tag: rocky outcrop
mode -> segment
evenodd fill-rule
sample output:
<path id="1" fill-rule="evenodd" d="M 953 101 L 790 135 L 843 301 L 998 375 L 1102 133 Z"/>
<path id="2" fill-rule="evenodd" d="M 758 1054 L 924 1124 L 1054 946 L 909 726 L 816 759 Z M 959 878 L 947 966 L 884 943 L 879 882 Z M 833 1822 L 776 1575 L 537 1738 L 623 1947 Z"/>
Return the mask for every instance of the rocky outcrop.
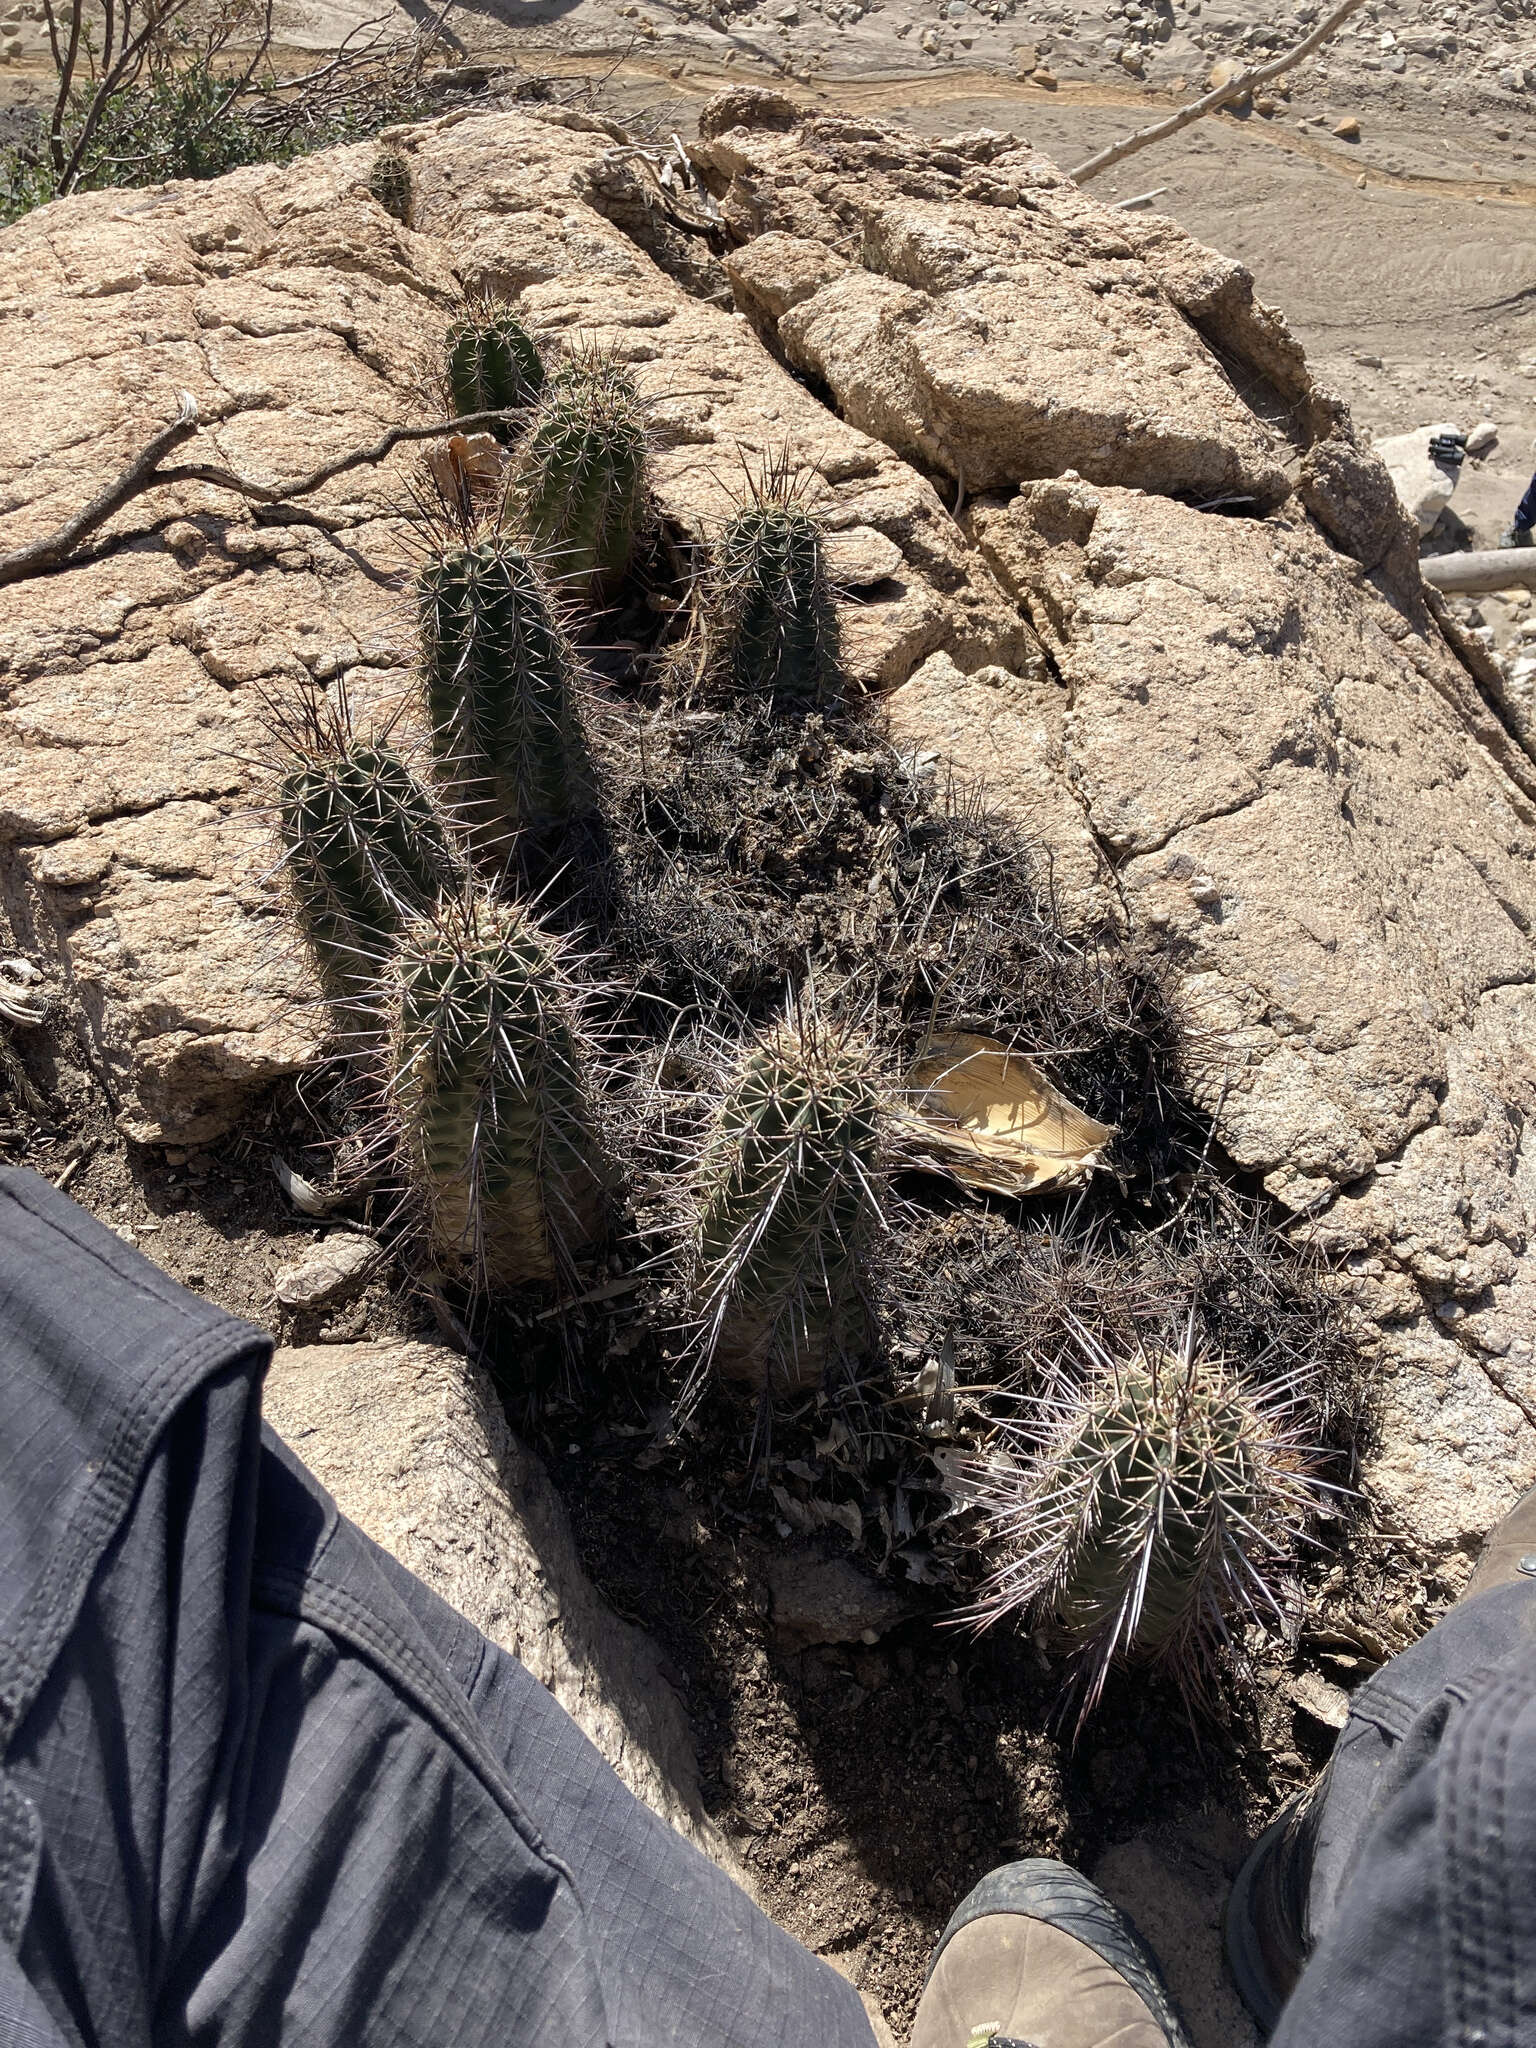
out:
<path id="1" fill-rule="evenodd" d="M 703 1809 L 686 1711 L 649 1638 L 608 1610 L 581 1567 L 563 1508 L 538 1460 L 513 1438 L 495 1396 L 463 1358 L 435 1344 L 395 1341 L 278 1349 L 262 1388 L 265 1417 L 363 1531 L 543 1683 L 637 1797 L 740 1878 L 735 1859 Z"/>
<path id="2" fill-rule="evenodd" d="M 1453 645 L 1418 585 L 1411 538 L 1387 476 L 1240 269 L 1162 223 L 1110 211 L 1010 136 L 923 141 L 864 124 L 804 117 L 781 95 L 740 90 L 714 103 L 695 153 L 734 246 L 679 248 L 677 222 L 646 220 L 608 132 L 567 114 L 454 117 L 399 133 L 412 160 L 416 229 L 404 230 L 366 195 L 367 149 L 150 193 L 97 194 L 45 209 L 5 232 L 0 345 L 11 402 L 0 422 L 0 490 L 14 544 L 46 530 L 98 490 L 189 388 L 207 423 L 200 449 L 251 474 L 296 473 L 416 413 L 424 369 L 464 288 L 495 286 L 546 339 L 594 338 L 624 355 L 647 397 L 658 503 L 680 540 L 708 536 L 747 460 L 788 450 L 831 529 L 846 659 L 904 747 L 975 775 L 1046 847 L 1068 915 L 1123 917 L 1175 967 L 1192 1020 L 1198 1083 L 1227 1157 L 1348 1266 L 1378 1357 L 1385 1414 L 1371 1484 L 1385 1513 L 1454 1562 L 1536 1469 L 1529 1119 L 1535 771 L 1474 652 Z M 276 518 L 205 484 L 137 499 L 72 567 L 0 590 L 0 882 L 19 942 L 69 988 L 133 1137 L 185 1141 L 226 1128 L 260 1087 L 314 1059 L 317 1036 L 261 829 L 261 692 L 299 677 L 342 678 L 365 709 L 409 689 L 411 532 L 401 516 L 413 455 L 351 471 Z"/>

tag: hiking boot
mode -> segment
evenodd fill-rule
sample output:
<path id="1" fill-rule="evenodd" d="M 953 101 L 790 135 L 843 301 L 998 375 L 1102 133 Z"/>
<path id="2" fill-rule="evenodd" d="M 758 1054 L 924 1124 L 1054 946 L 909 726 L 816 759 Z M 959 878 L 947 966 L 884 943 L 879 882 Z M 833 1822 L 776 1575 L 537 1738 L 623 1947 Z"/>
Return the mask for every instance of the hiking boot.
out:
<path id="1" fill-rule="evenodd" d="M 1528 527 L 1513 526 L 1500 536 L 1498 545 L 1502 549 L 1524 549 L 1536 547 L 1536 531 Z"/>
<path id="2" fill-rule="evenodd" d="M 1131 1922 L 1089 1880 L 1057 1861 L 1033 1858 L 1000 1867 L 987 1875 L 954 1912 L 935 1951 L 914 2023 L 910 2048 L 1097 2048 L 1188 2048 L 1187 2036 L 1153 1957 Z"/>
<path id="3" fill-rule="evenodd" d="M 1235 1881 L 1225 1915 L 1225 1945 L 1229 1968 L 1246 2006 L 1263 2032 L 1271 2032 L 1309 1954 L 1307 1907 L 1314 1853 L 1328 1779 L 1326 1767 L 1313 1784 L 1294 1796 L 1254 1846 Z M 1524 1576 L 1536 1583 L 1536 1489 L 1532 1487 L 1487 1536 L 1475 1570 L 1457 1603 Z"/>
<path id="4" fill-rule="evenodd" d="M 1522 1577 L 1536 1579 L 1536 1487 L 1531 1487 L 1486 1537 L 1475 1569 L 1457 1604 L 1477 1594 Z"/>

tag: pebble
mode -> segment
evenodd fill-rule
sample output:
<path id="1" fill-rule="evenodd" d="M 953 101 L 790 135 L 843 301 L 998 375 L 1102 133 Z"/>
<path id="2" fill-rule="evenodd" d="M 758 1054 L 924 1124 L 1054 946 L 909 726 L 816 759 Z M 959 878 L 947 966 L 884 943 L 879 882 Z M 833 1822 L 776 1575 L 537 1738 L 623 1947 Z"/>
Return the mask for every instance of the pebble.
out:
<path id="1" fill-rule="evenodd" d="M 1349 141 L 1358 141 L 1361 137 L 1361 125 L 1357 117 L 1350 115 L 1342 118 L 1332 129 L 1333 136 L 1339 139 Z"/>
<path id="2" fill-rule="evenodd" d="M 334 1233 L 303 1258 L 279 1269 L 274 1277 L 274 1291 L 280 1303 L 292 1308 L 310 1308 L 330 1300 L 358 1286 L 380 1257 L 379 1247 L 372 1239 L 351 1233 Z"/>

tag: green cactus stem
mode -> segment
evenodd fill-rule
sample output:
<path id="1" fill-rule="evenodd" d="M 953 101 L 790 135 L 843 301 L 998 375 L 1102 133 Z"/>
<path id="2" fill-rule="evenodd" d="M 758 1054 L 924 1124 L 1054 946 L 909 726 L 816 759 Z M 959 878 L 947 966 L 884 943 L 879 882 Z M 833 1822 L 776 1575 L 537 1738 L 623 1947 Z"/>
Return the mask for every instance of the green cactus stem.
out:
<path id="1" fill-rule="evenodd" d="M 390 1072 L 405 1168 L 435 1256 L 444 1270 L 486 1293 L 569 1277 L 572 1261 L 602 1236 L 606 1183 L 590 1110 L 586 1055 L 578 1029 L 578 1006 L 565 948 L 528 913 L 467 899 L 405 928 L 394 959 Z"/>
<path id="2" fill-rule="evenodd" d="M 641 401 L 630 372 L 615 360 L 595 354 L 572 359 L 551 377 L 521 450 L 508 508 L 529 540 L 547 554 L 552 574 L 573 591 L 596 603 L 615 594 L 629 568 L 637 540 L 649 521 L 645 472 L 646 442 Z"/>
<path id="3" fill-rule="evenodd" d="M 549 588 L 531 557 L 500 535 L 436 552 L 420 571 L 418 591 L 425 704 L 437 774 L 479 852 L 502 860 L 521 833 L 545 834 L 591 812 L 595 788 L 578 698 L 578 667 Z"/>
<path id="4" fill-rule="evenodd" d="M 771 710 L 824 708 L 840 696 L 836 613 L 824 564 L 822 525 L 804 502 L 785 461 L 773 461 L 752 482 L 750 496 L 727 521 L 712 552 L 705 597 L 711 687 L 716 694 L 760 703 Z"/>
<path id="5" fill-rule="evenodd" d="M 454 417 L 498 410 L 521 412 L 533 406 L 545 385 L 545 367 L 536 343 L 506 305 L 492 299 L 473 301 L 465 317 L 450 328 L 446 342 L 448 395 Z M 510 442 L 516 430 L 513 422 L 503 422 L 490 429 L 503 443 Z"/>
<path id="6" fill-rule="evenodd" d="M 340 721 L 328 730 L 316 719 L 307 738 L 292 741 L 293 755 L 280 781 L 277 806 L 285 869 L 324 991 L 355 1028 L 364 1024 L 387 950 L 403 922 L 463 885 L 464 862 L 433 800 L 392 747 L 358 740 Z"/>
<path id="7" fill-rule="evenodd" d="M 869 1047 L 806 1018 L 784 1023 L 749 1050 L 725 1092 L 706 1142 L 697 1178 L 693 1246 L 694 1289 L 707 1359 L 728 1376 L 777 1393 L 813 1385 L 838 1361 L 855 1355 L 868 1344 L 867 1260 L 882 1223 L 879 1093 Z"/>
<path id="8" fill-rule="evenodd" d="M 1002 1561 L 979 1597 L 976 1613 L 986 1620 L 1017 1610 L 1055 1627 L 1075 1653 L 1082 1715 L 1092 1711 L 1114 1660 L 1164 1664 L 1188 1690 L 1198 1694 L 1211 1649 L 1230 1634 L 1233 1619 L 1277 1621 L 1282 1611 L 1264 1576 L 1288 1559 L 1321 1495 L 1312 1457 L 1297 1435 L 1298 1384 L 1290 1378 L 1268 1388 L 1248 1386 L 1221 1356 L 1201 1347 L 1191 1314 L 1180 1346 L 1114 1358 L 1085 1331 L 1078 1333 L 1087 1371 L 1081 1381 L 1059 1385 L 1021 1422 L 1004 1427 L 1002 1451 L 980 1478 L 979 1493 Z"/>
<path id="9" fill-rule="evenodd" d="M 368 189 L 375 200 L 400 223 L 408 227 L 412 225 L 413 207 L 413 188 L 409 160 L 401 152 L 391 149 L 380 149 L 375 155 L 369 172 Z"/>

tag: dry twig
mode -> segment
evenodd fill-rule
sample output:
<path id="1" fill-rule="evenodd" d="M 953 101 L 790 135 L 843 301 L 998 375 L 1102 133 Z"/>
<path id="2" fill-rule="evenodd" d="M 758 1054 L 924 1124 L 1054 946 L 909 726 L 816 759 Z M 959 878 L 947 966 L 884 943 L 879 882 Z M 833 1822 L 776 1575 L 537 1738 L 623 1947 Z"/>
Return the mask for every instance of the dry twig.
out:
<path id="1" fill-rule="evenodd" d="M 1198 119 L 1248 95 L 1256 87 L 1284 73 L 1334 34 L 1346 19 L 1362 5 L 1364 0 L 1342 0 L 1303 40 L 1277 58 L 1239 74 L 1160 121 L 1148 125 L 1095 154 L 1069 172 L 1072 179 L 1080 185 L 1143 148 L 1175 134 Z"/>
<path id="2" fill-rule="evenodd" d="M 84 538 L 135 497 L 152 488 L 188 482 L 202 482 L 237 493 L 255 504 L 272 505 L 310 494 L 332 478 L 351 469 L 383 460 L 398 445 L 488 427 L 515 416 L 502 410 L 488 410 L 428 424 L 390 427 L 377 441 L 327 461 L 302 477 L 269 486 L 216 464 L 193 462 L 161 467 L 163 457 L 197 430 L 200 423 L 197 403 L 191 393 L 182 392 L 177 418 L 153 437 L 114 481 L 56 531 L 0 557 L 0 586 L 61 566 Z"/>

